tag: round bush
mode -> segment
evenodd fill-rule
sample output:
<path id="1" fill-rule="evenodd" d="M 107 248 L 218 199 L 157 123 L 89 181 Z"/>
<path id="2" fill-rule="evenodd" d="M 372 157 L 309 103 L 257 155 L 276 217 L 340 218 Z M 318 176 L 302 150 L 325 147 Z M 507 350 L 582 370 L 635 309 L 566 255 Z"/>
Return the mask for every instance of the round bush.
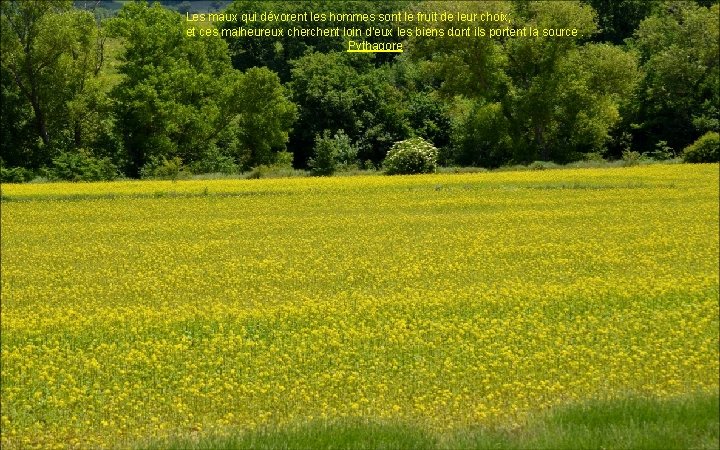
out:
<path id="1" fill-rule="evenodd" d="M 720 133 L 710 131 L 698 138 L 694 143 L 684 149 L 683 154 L 684 161 L 690 163 L 707 163 L 720 162 Z"/>
<path id="2" fill-rule="evenodd" d="M 388 152 L 383 164 L 386 173 L 390 175 L 397 174 L 408 174 L 429 173 L 434 172 L 437 166 L 438 150 L 430 143 L 421 138 L 417 137 L 408 140 L 400 141 L 395 143 Z"/>

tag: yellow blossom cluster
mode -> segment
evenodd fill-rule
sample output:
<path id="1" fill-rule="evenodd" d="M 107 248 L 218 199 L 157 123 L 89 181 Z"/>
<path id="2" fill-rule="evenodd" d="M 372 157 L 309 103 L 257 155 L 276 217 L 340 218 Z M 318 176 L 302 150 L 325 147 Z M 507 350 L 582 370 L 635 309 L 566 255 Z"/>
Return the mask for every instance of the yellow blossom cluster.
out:
<path id="1" fill-rule="evenodd" d="M 360 417 L 403 421 L 438 431 L 516 422 L 543 409 L 579 400 L 612 398 L 629 394 L 661 396 L 718 389 L 718 190 L 718 165 L 657 165 L 626 168 L 381 177 L 302 178 L 279 180 L 160 181 L 2 186 L 2 448 L 122 448 L 168 437 L 285 426 L 315 420 Z"/>

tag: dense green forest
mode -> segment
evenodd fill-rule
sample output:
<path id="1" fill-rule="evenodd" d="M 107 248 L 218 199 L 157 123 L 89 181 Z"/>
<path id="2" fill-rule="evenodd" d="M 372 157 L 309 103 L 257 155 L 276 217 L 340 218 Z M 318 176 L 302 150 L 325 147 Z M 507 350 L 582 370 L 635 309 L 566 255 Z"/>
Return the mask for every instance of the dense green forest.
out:
<path id="1" fill-rule="evenodd" d="M 132 2 L 48 0 L 1 2 L 0 143 L 3 181 L 27 181 L 36 177 L 77 180 L 150 177 L 184 173 L 241 173 L 255 168 L 288 165 L 326 175 L 340 168 L 380 168 L 394 143 L 419 137 L 436 147 L 439 165 L 493 167 L 542 161 L 613 160 L 633 152 L 657 159 L 675 158 L 697 140 L 708 149 L 695 160 L 716 160 L 720 112 L 719 9 L 717 1 L 580 0 L 576 1 L 362 1 L 342 2 L 300 1 Z M 575 38 L 481 38 L 467 39 L 407 38 L 404 53 L 353 54 L 345 52 L 347 37 L 257 38 L 188 37 L 185 13 L 196 7 L 238 14 L 257 11 L 386 13 L 396 11 L 506 12 L 517 26 L 578 28 Z M 218 27 L 269 27 L 266 23 L 223 22 Z M 491 29 L 500 23 L 478 22 L 471 25 Z M 370 24 L 359 22 L 351 25 L 362 28 Z"/>

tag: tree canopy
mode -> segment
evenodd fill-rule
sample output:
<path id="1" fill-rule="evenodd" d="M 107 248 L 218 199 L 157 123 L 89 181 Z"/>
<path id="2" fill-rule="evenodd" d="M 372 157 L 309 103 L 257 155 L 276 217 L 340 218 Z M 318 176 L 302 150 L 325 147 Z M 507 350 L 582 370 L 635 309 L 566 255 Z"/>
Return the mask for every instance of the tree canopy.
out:
<path id="1" fill-rule="evenodd" d="M 0 94 L 2 168 L 21 168 L 26 174 L 65 177 L 69 167 L 87 167 L 89 172 L 132 177 L 150 176 L 169 170 L 237 172 L 288 160 L 287 150 L 298 169 L 318 164 L 318 142 L 326 157 L 342 146 L 342 167 L 380 165 L 394 143 L 418 136 L 438 148 L 438 164 L 492 167 L 543 160 L 563 163 L 586 158 L 616 158 L 629 149 L 652 155 L 659 148 L 676 155 L 701 136 L 720 130 L 719 8 L 717 1 L 666 0 L 657 2 L 590 0 L 546 1 L 501 0 L 482 2 L 446 1 L 350 2 L 234 0 L 225 11 L 234 19 L 220 23 L 189 23 L 181 13 L 183 1 L 133 2 L 99 12 L 82 9 L 69 0 L 1 1 Z M 301 22 L 267 23 L 250 17 L 260 11 L 327 14 L 326 27 L 381 28 L 393 36 L 369 37 L 371 42 L 404 42 L 405 53 L 354 54 L 345 52 L 348 36 L 259 37 L 250 39 L 186 33 L 189 27 L 230 30 L 239 26 L 257 28 L 307 26 Z M 399 38 L 396 28 L 418 25 L 399 22 L 333 22 L 330 11 L 377 15 L 400 11 L 427 13 L 438 11 L 496 14 L 494 18 L 464 23 L 486 37 L 440 39 L 409 33 Z M 487 36 L 490 30 L 506 26 L 500 15 L 512 17 L 512 28 L 575 28 L 578 33 L 564 37 Z M 451 22 L 426 23 L 433 33 L 448 33 Z"/>

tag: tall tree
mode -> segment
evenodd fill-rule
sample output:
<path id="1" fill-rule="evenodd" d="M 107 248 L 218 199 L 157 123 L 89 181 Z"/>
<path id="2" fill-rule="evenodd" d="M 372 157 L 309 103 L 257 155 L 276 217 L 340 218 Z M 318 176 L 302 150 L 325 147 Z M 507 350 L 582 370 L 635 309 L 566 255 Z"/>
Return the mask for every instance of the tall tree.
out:
<path id="1" fill-rule="evenodd" d="M 239 140 L 242 148 L 248 149 L 248 165 L 267 164 L 274 162 L 276 152 L 284 149 L 288 141 L 291 128 L 297 117 L 297 106 L 288 100 L 289 94 L 281 84 L 278 75 L 266 68 L 251 68 L 242 75 L 234 90 L 231 110 L 237 115 L 237 124 L 239 128 Z"/>
<path id="2" fill-rule="evenodd" d="M 717 2 L 709 8 L 699 6 L 691 2 L 669 1 L 662 4 L 657 13 L 643 21 L 636 32 L 631 44 L 639 52 L 645 76 L 638 93 L 634 113 L 636 146 L 642 150 L 652 150 L 659 141 L 665 141 L 678 152 L 707 131 L 719 131 L 720 106 L 720 26 L 718 22 L 720 11 Z"/>
<path id="3" fill-rule="evenodd" d="M 586 43 L 597 30 L 595 13 L 591 7 L 578 1 L 540 1 L 536 2 L 485 2 L 468 4 L 464 2 L 442 2 L 444 7 L 461 11 L 472 8 L 498 13 L 504 13 L 513 18 L 513 27 L 522 30 L 541 30 L 537 36 L 506 36 L 490 38 L 487 29 L 507 26 L 507 23 L 479 22 L 471 25 L 485 30 L 486 35 L 472 39 L 454 38 L 437 39 L 413 38 L 411 52 L 416 60 L 427 60 L 442 77 L 441 90 L 455 103 L 455 95 L 471 99 L 472 106 L 461 109 L 456 146 L 458 162 L 467 164 L 500 165 L 511 161 L 526 162 L 539 159 L 546 160 L 567 161 L 580 157 L 582 153 L 602 150 L 611 128 L 619 119 L 619 104 L 622 98 L 630 93 L 638 77 L 634 56 L 613 46 Z M 576 29 L 576 35 L 559 37 L 542 34 L 544 29 Z M 450 25 L 438 24 L 441 29 Z"/>
<path id="4" fill-rule="evenodd" d="M 245 75 L 231 67 L 226 43 L 217 36 L 188 37 L 182 16 L 157 4 L 149 7 L 146 3 L 132 3 L 125 6 L 110 24 L 112 34 L 124 38 L 125 49 L 119 71 L 125 76 L 112 95 L 116 102 L 119 128 L 124 138 L 129 160 L 128 173 L 132 176 L 139 176 L 144 165 L 157 159 L 178 157 L 190 165 L 218 152 L 236 158 L 237 162 L 251 164 L 264 162 L 270 149 L 283 149 L 294 115 L 294 107 L 286 97 L 277 77 L 266 69 L 257 69 Z"/>
<path id="5" fill-rule="evenodd" d="M 535 30 L 552 29 L 577 29 L 577 36 L 559 37 L 547 36 L 510 38 L 506 42 L 508 61 L 507 72 L 513 84 L 505 100 L 506 113 L 510 119 L 515 143 L 515 159 L 520 162 L 537 159 L 548 160 L 555 156 L 552 151 L 560 151 L 554 138 L 556 127 L 566 118 L 557 106 L 558 101 L 565 91 L 564 83 L 567 79 L 563 65 L 565 59 L 577 49 L 581 41 L 597 31 L 594 12 L 591 7 L 575 2 L 564 2 L 544 1 L 532 2 L 521 17 L 524 26 L 532 26 Z"/>
<path id="6" fill-rule="evenodd" d="M 19 166 L 31 166 L 35 156 L 33 150 L 35 146 L 35 140 L 37 136 L 34 121 L 32 108 L 18 87 L 10 72 L 0 67 L 0 156 L 3 164 L 10 167 Z"/>
<path id="7" fill-rule="evenodd" d="M 375 163 L 380 163 L 394 142 L 406 138 L 409 133 L 405 120 L 405 114 L 400 93 L 391 81 L 389 71 L 384 68 L 375 68 L 372 55 L 352 55 L 342 52 L 328 53 L 312 53 L 292 62 L 292 80 L 289 84 L 294 100 L 299 106 L 300 115 L 297 130 L 291 143 L 296 152 L 296 160 L 303 164 L 309 157 L 316 135 L 322 136 L 328 129 L 331 135 L 342 129 L 359 147 L 359 156 L 363 161 L 368 159 Z"/>
<path id="8" fill-rule="evenodd" d="M 474 97 L 482 97 L 489 100 L 499 98 L 502 94 L 507 81 L 504 70 L 506 63 L 506 55 L 502 47 L 502 41 L 498 39 L 471 37 L 449 37 L 449 29 L 458 27 L 457 22 L 439 21 L 429 23 L 412 21 L 405 25 L 414 33 L 409 38 L 409 54 L 414 61 L 423 61 L 426 70 L 433 70 L 441 80 L 440 91 L 450 97 L 458 94 Z M 415 11 L 430 14 L 439 11 L 443 11 L 455 14 L 462 13 L 468 14 L 477 13 L 478 17 L 483 13 L 504 14 L 509 15 L 512 10 L 512 3 L 505 1 L 475 2 L 453 1 L 430 1 L 417 4 Z M 474 29 L 482 29 L 489 34 L 489 29 L 504 26 L 507 22 L 479 19 L 473 22 L 465 22 L 465 26 Z M 414 32 L 418 29 L 426 29 L 431 37 L 419 36 Z"/>
<path id="9" fill-rule="evenodd" d="M 79 117 L 72 117 L 67 114 L 67 104 L 85 91 L 87 80 L 98 73 L 102 58 L 97 46 L 97 27 L 93 15 L 86 11 L 72 10 L 70 1 L 52 0 L 28 1 L 5 1 L 0 3 L 0 17 L 3 32 L 0 38 L 1 70 L 5 73 L 4 80 L 11 79 L 22 97 L 32 111 L 32 119 L 35 133 L 41 144 L 34 150 L 30 164 L 36 166 L 48 163 L 56 150 L 81 145 L 82 136 L 79 132 Z M 5 117 L 4 120 L 14 121 L 16 117 Z"/>

